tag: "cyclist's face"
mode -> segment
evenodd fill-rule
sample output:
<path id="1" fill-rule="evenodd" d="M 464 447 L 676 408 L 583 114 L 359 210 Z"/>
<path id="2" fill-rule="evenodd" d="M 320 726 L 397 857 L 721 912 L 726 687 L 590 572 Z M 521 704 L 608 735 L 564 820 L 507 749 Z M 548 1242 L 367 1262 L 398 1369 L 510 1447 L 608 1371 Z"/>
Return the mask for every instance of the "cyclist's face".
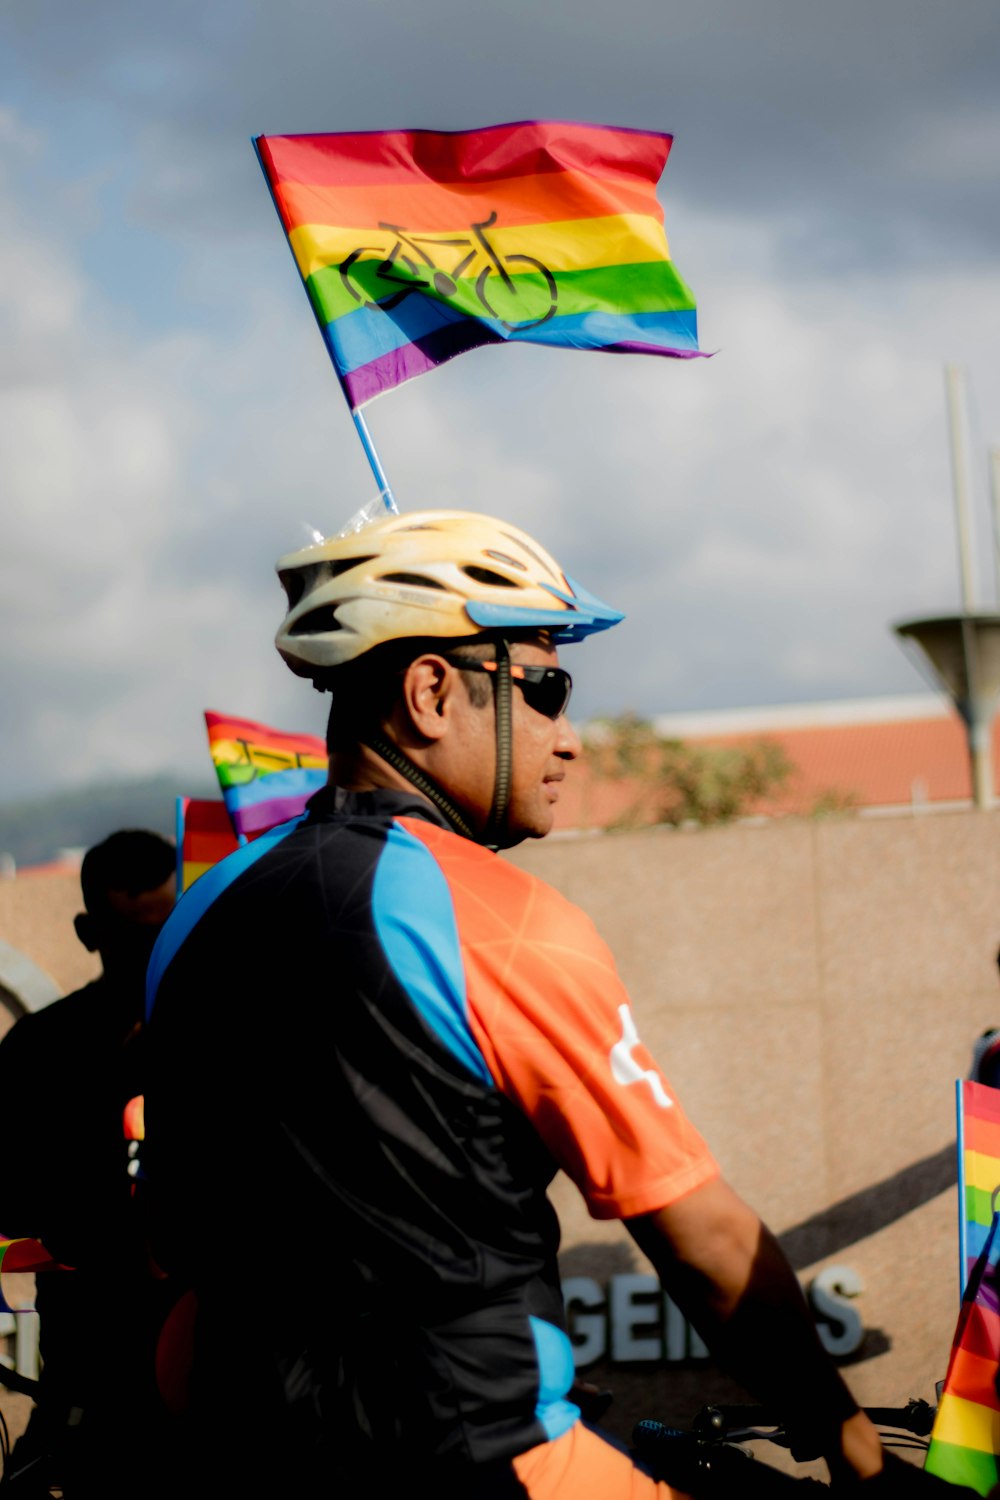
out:
<path id="1" fill-rule="evenodd" d="M 554 721 L 531 707 L 515 676 L 511 696 L 512 778 L 503 842 L 510 846 L 527 838 L 544 837 L 552 828 L 555 810 L 568 765 L 580 752 L 580 742 L 565 714 Z M 476 801 L 479 811 L 488 815 L 492 802 L 496 761 L 495 720 L 492 703 L 485 709 L 472 710 L 476 721 L 468 747 L 477 779 Z M 512 662 L 533 666 L 554 667 L 559 665 L 557 652 L 551 645 L 514 642 L 510 649 Z"/>

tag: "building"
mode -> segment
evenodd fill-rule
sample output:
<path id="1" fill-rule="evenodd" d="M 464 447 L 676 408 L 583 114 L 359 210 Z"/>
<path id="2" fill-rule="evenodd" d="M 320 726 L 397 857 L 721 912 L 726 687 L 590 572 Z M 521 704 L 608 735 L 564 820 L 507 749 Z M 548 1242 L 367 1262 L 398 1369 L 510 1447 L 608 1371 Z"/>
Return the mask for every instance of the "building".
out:
<path id="1" fill-rule="evenodd" d="M 971 807 L 972 787 L 968 748 L 964 727 L 947 698 L 936 693 L 780 706 L 658 715 L 651 723 L 661 737 L 722 749 L 764 741 L 780 747 L 792 765 L 792 773 L 779 791 L 749 810 L 763 816 L 809 815 L 816 812 L 854 810 L 865 815 L 920 813 Z M 613 781 L 595 774 L 593 756 L 588 756 L 564 785 L 557 808 L 557 827 L 562 831 L 603 828 L 622 818 L 640 825 L 652 820 L 644 804 L 644 787 L 633 780 Z M 999 791 L 997 771 L 1000 766 L 1000 723 L 994 722 L 994 793 Z"/>

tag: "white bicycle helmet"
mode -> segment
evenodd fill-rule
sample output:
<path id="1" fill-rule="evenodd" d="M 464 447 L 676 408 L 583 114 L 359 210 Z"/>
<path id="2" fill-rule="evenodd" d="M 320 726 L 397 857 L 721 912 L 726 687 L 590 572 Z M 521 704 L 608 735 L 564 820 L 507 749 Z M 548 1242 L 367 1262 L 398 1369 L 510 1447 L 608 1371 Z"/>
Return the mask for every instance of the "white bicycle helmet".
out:
<path id="1" fill-rule="evenodd" d="M 618 623 L 624 617 L 573 582 L 546 550 L 520 529 L 491 517 L 464 511 L 432 510 L 383 517 L 346 536 L 325 540 L 279 559 L 277 571 L 288 600 L 288 612 L 276 636 L 276 647 L 293 672 L 314 679 L 385 642 L 413 637 L 458 638 L 485 632 L 497 633 L 547 629 L 557 645 L 572 642 Z"/>

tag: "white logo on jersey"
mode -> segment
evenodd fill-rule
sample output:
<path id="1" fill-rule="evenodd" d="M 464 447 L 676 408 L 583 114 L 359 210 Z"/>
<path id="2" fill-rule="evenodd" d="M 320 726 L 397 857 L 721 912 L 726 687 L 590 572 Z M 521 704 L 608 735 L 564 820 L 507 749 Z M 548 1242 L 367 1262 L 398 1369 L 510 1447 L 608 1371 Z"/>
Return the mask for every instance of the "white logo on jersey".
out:
<path id="1" fill-rule="evenodd" d="M 629 1005 L 622 1005 L 617 1009 L 622 1023 L 622 1038 L 611 1050 L 609 1057 L 612 1074 L 616 1082 L 626 1086 L 646 1080 L 651 1088 L 655 1102 L 663 1109 L 672 1107 L 674 1101 L 666 1094 L 660 1075 L 652 1069 L 641 1069 L 632 1054 L 640 1040 Z"/>

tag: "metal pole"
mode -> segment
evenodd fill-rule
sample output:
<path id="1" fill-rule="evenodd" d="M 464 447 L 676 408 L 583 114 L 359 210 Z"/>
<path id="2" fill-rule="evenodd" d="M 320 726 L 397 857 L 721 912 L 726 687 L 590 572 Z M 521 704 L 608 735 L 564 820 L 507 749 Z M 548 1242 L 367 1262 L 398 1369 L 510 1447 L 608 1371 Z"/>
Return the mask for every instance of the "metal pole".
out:
<path id="1" fill-rule="evenodd" d="M 993 803 L 992 772 L 992 718 L 988 715 L 975 717 L 968 731 L 971 753 L 974 806 L 979 809 L 989 809 Z"/>
<path id="2" fill-rule="evenodd" d="M 994 546 L 994 560 L 997 601 L 1000 606 L 1000 449 L 993 448 L 989 453 L 990 463 L 990 482 L 991 504 Z"/>
<path id="3" fill-rule="evenodd" d="M 981 686 L 982 674 L 980 667 L 977 623 L 966 616 L 961 621 L 964 654 L 966 667 L 967 695 L 964 706 L 958 705 L 966 726 L 970 760 L 972 797 L 974 808 L 985 809 L 991 807 L 993 798 L 992 753 L 992 725 L 995 694 L 983 694 Z"/>
<path id="4" fill-rule="evenodd" d="M 947 365 L 946 370 L 946 385 L 948 405 L 951 459 L 956 516 L 963 611 L 969 612 L 975 609 L 969 507 L 968 469 L 964 436 L 964 396 L 962 372 L 956 365 Z"/>

